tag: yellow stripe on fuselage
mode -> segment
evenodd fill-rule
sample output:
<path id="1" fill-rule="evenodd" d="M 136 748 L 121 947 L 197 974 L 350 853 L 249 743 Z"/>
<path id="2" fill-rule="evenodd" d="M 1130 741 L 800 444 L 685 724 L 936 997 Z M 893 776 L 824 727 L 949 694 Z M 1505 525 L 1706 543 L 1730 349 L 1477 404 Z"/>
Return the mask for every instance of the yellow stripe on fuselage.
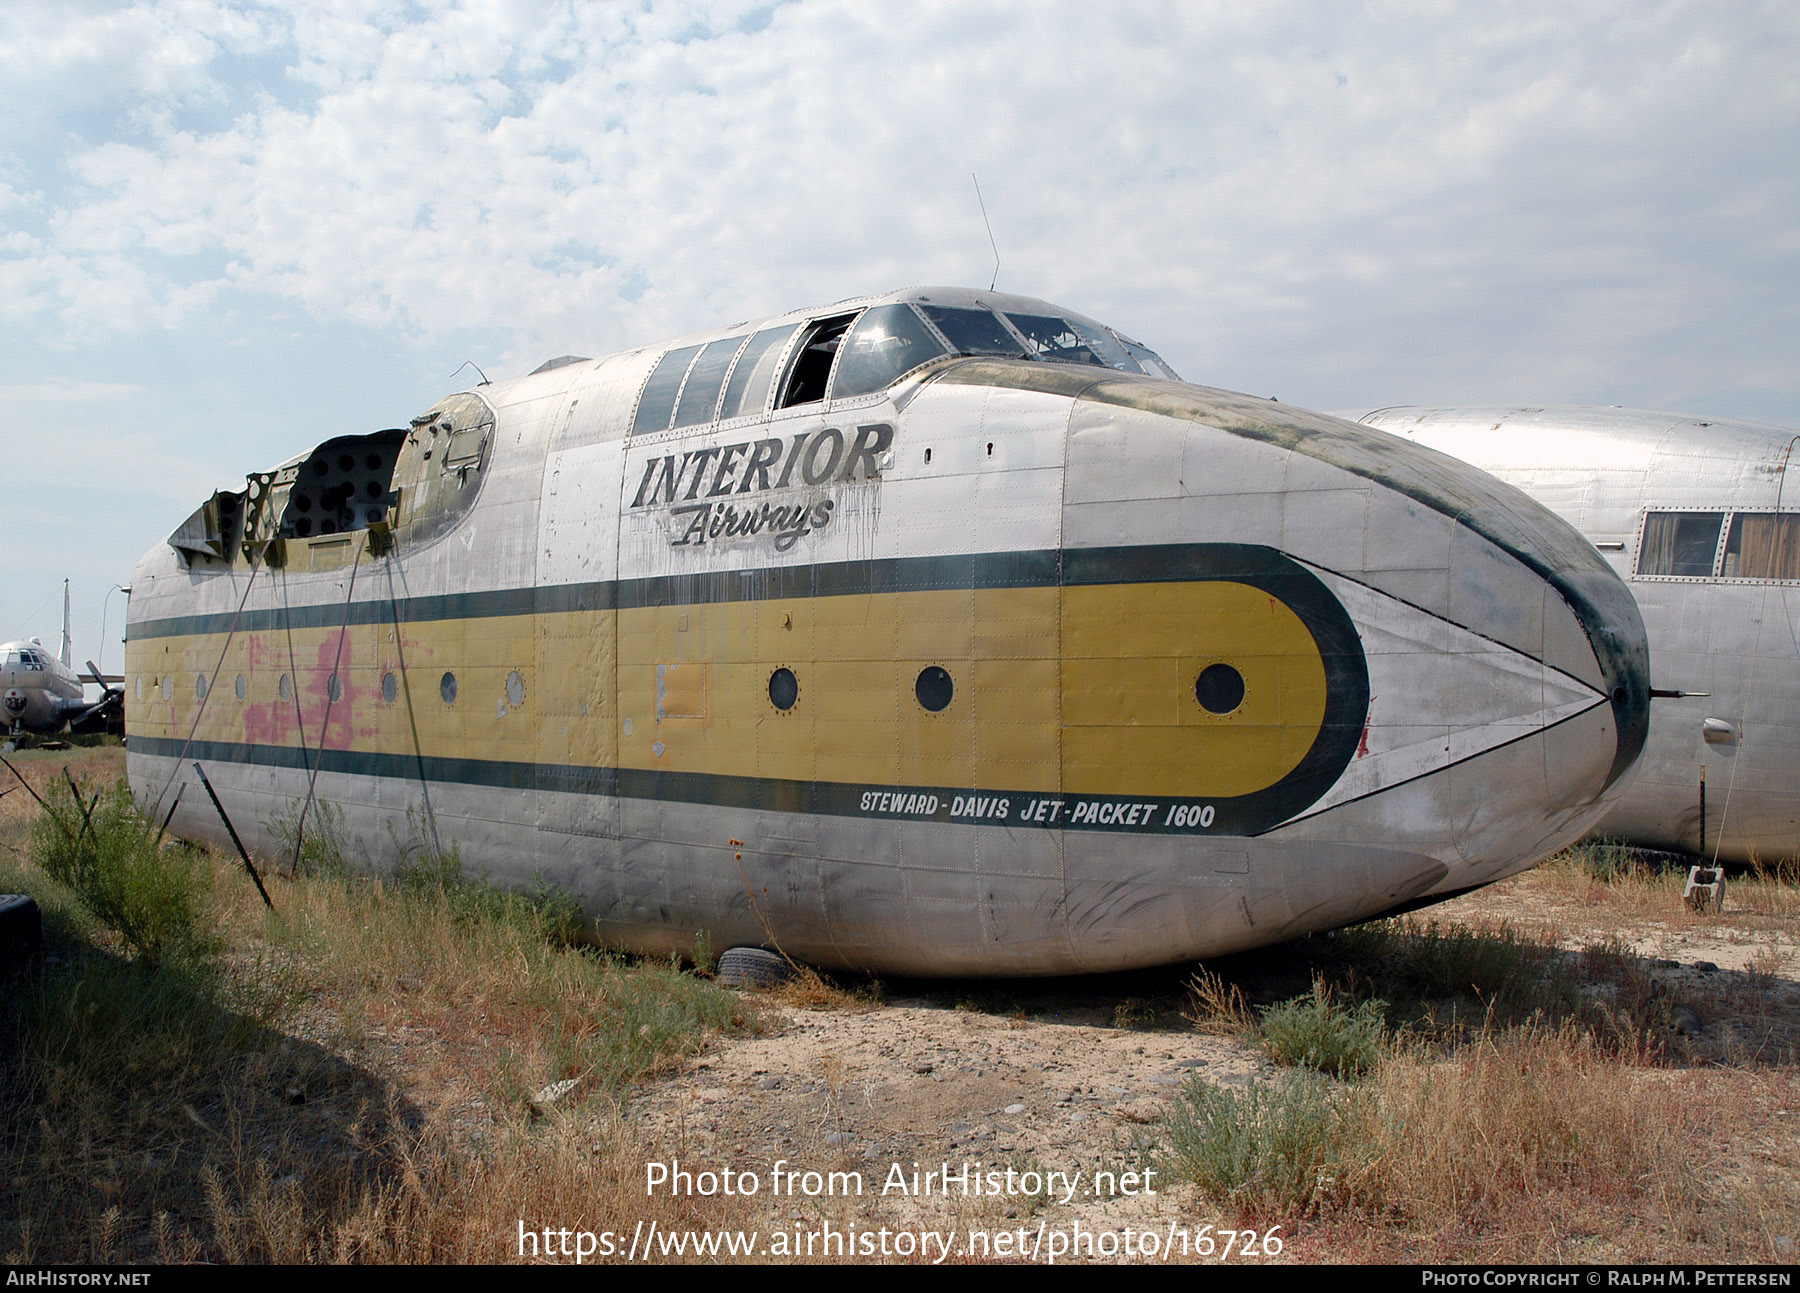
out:
<path id="1" fill-rule="evenodd" d="M 1325 665 L 1306 625 L 1275 596 L 1242 583 L 1210 581 L 1003 589 L 951 589 L 469 618 L 390 625 L 354 625 L 338 628 L 261 631 L 134 639 L 126 650 L 132 733 L 186 739 L 200 705 L 196 679 L 224 659 L 195 735 L 198 740 L 283 746 L 319 745 L 334 664 L 343 698 L 329 704 L 328 747 L 399 755 L 425 756 L 824 782 L 1107 795 L 1238 796 L 1271 787 L 1300 763 L 1318 735 L 1327 702 Z M 1244 701 L 1228 715 L 1209 714 L 1195 697 L 1196 676 L 1211 663 L 1227 663 L 1243 677 Z M 955 698 L 941 713 L 927 712 L 914 697 L 918 672 L 935 664 L 951 673 Z M 784 666 L 797 676 L 799 700 L 784 714 L 769 699 L 770 674 Z M 299 702 L 279 694 L 283 674 L 296 679 Z M 443 675 L 455 675 L 455 702 L 440 698 Z M 396 701 L 383 700 L 383 675 L 395 674 Z M 171 678 L 169 702 L 157 684 Z"/>

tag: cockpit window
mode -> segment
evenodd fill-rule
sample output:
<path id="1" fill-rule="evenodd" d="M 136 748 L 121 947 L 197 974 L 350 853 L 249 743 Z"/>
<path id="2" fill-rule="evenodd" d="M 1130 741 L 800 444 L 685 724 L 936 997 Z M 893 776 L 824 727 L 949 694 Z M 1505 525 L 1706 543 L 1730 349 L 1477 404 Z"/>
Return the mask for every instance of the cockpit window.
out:
<path id="1" fill-rule="evenodd" d="M 827 389 L 833 360 L 848 328 L 856 316 L 851 313 L 815 321 L 810 327 L 790 365 L 788 376 L 777 406 L 783 408 L 824 400 Z"/>
<path id="2" fill-rule="evenodd" d="M 1079 322 L 1071 320 L 1070 325 L 1093 353 L 1107 366 L 1116 370 L 1131 373 L 1141 373 L 1146 372 L 1118 341 L 1110 331 L 1104 328 L 1090 327 Z"/>
<path id="3" fill-rule="evenodd" d="M 845 398 L 872 393 L 886 388 L 890 383 L 924 363 L 948 353 L 943 344 L 932 335 L 909 305 L 898 304 L 872 308 L 864 313 L 846 338 L 832 389 L 833 398 Z"/>
<path id="4" fill-rule="evenodd" d="M 1170 380 L 1179 380 L 1176 374 L 1159 355 L 1115 330 L 1112 334 L 1126 351 L 1139 365 L 1146 374 L 1166 378 Z"/>
<path id="5" fill-rule="evenodd" d="M 1019 341 L 1001 322 L 993 312 L 984 308 L 951 307 L 922 303 L 919 307 L 925 315 L 944 335 L 960 355 L 995 355 L 1017 358 L 1024 357 L 1025 352 Z"/>
<path id="6" fill-rule="evenodd" d="M 1069 320 L 1060 317 L 1008 312 L 1006 318 L 1017 328 L 1034 350 L 1034 357 L 1051 362 L 1076 363 L 1098 366 L 1109 366 Z"/>

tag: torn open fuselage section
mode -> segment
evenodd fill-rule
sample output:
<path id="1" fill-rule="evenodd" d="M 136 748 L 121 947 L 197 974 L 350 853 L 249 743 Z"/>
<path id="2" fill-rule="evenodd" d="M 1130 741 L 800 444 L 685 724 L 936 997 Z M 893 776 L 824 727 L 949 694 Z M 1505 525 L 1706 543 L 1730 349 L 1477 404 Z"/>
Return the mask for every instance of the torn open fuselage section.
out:
<path id="1" fill-rule="evenodd" d="M 217 491 L 172 533 L 168 540 L 192 569 L 219 568 L 260 560 L 276 566 L 288 564 L 289 547 L 297 544 L 313 553 L 315 567 L 333 550 L 348 547 L 352 535 L 365 531 L 367 551 L 378 555 L 391 549 L 397 537 L 416 544 L 446 532 L 470 508 L 477 493 L 492 441 L 493 411 L 476 394 L 453 395 L 405 427 L 331 439 L 267 472 L 249 473 L 243 491 Z"/>

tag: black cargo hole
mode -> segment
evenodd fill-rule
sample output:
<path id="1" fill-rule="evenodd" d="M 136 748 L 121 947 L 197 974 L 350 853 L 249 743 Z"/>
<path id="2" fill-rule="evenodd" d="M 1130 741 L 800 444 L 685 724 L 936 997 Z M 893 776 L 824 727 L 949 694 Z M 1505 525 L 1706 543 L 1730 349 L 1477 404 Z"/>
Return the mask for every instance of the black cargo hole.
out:
<path id="1" fill-rule="evenodd" d="M 790 710 L 797 701 L 798 688 L 796 675 L 789 668 L 783 667 L 776 670 L 771 674 L 768 686 L 769 698 L 776 708 L 784 712 Z"/>
<path id="2" fill-rule="evenodd" d="M 916 696 L 922 707 L 931 712 L 940 712 L 951 703 L 954 689 L 952 678 L 946 670 L 938 666 L 929 666 L 919 673 L 915 687 Z"/>
<path id="3" fill-rule="evenodd" d="M 1196 699 L 1205 710 L 1216 715 L 1230 714 L 1239 707 L 1245 695 L 1245 685 L 1241 674 L 1229 664 L 1215 663 L 1203 669 L 1196 680 L 1195 689 Z"/>

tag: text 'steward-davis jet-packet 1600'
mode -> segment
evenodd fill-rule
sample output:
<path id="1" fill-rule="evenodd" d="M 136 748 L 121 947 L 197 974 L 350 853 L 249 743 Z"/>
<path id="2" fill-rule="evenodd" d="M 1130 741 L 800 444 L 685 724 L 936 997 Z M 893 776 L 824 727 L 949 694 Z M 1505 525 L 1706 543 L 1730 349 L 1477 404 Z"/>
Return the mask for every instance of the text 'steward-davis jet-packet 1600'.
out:
<path id="1" fill-rule="evenodd" d="M 1218 954 L 1355 921 L 1514 874 L 1584 833 L 1624 788 L 1646 736 L 1649 674 L 1643 625 L 1626 586 L 1577 532 L 1512 488 L 1448 457 L 1333 418 L 1179 381 L 1151 351 L 1092 320 L 1028 297 L 930 288 L 855 300 L 593 360 L 560 359 L 521 379 L 454 394 L 404 428 L 334 438 L 206 504 L 143 560 L 134 579 L 127 647 L 130 776 L 139 798 L 163 811 L 200 762 L 240 831 L 273 852 L 276 821 L 312 799 L 330 804 L 356 855 L 391 865 L 395 838 L 420 830 L 496 880 L 566 889 L 608 942 L 652 952 L 769 944 L 818 965 L 900 973 L 1040 974 L 1112 970 Z M 181 797 L 173 828 L 221 840 L 225 831 L 203 792 Z"/>

